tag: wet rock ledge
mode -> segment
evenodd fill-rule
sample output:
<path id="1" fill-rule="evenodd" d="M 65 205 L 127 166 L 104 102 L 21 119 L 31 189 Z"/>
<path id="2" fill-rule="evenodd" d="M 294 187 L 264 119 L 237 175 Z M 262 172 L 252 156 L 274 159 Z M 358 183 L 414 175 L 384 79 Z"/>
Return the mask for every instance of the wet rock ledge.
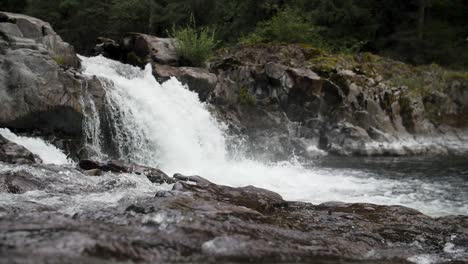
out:
<path id="1" fill-rule="evenodd" d="M 107 197 L 119 195 L 119 188 L 130 188 L 123 178 L 138 167 L 114 161 L 102 163 L 83 160 L 80 168 L 76 168 L 37 164 L 18 166 L 0 162 L 0 166 L 11 166 L 11 171 L 0 172 L 0 196 L 4 199 L 16 199 L 14 203 L 4 203 L 0 208 L 0 263 L 243 263 L 405 263 L 420 256 L 427 256 L 436 259 L 435 263 L 467 263 L 468 259 L 466 248 L 468 244 L 468 216 L 456 216 L 431 218 L 415 210 L 399 206 L 382 206 L 370 204 L 349 204 L 334 202 L 317 205 L 307 203 L 286 201 L 276 193 L 251 186 L 235 188 L 215 184 L 199 176 L 186 176 L 177 174 L 170 178 L 171 185 L 163 184 L 159 190 L 143 196 L 126 194 L 113 205 L 99 206 L 95 196 Z M 48 194 L 50 203 L 26 201 L 26 197 L 39 190 Z M 85 205 L 72 202 L 63 209 L 58 201 L 68 201 L 92 193 Z M 100 177 L 85 175 L 91 168 L 104 171 Z M 148 186 L 153 186 L 144 172 L 138 176 Z M 105 179 L 94 186 L 89 186 L 83 182 Z"/>

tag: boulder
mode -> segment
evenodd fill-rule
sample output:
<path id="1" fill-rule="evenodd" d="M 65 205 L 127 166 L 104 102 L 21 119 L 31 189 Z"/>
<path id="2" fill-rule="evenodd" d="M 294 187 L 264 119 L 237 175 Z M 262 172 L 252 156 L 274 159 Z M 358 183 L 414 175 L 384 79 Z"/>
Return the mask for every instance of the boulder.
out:
<path id="1" fill-rule="evenodd" d="M 0 161 L 3 162 L 15 164 L 24 164 L 43 163 L 40 159 L 24 147 L 8 140 L 1 135 L 0 136 Z"/>
<path id="2" fill-rule="evenodd" d="M 88 90 L 92 97 L 97 100 L 96 107 L 99 111 L 103 104 L 97 102 L 102 100 L 104 91 L 100 83 L 96 80 L 86 78 L 79 73 L 80 62 L 72 46 L 62 40 L 47 22 L 28 16 L 4 12 L 0 12 L 0 127 L 6 127 L 23 131 L 27 133 L 35 133 L 47 138 L 54 138 L 53 142 L 64 149 L 75 158 L 81 147 L 83 117 L 84 119 L 82 99 L 84 90 Z"/>
<path id="3" fill-rule="evenodd" d="M 243 206 L 264 213 L 272 210 L 285 204 L 286 203 L 280 195 L 274 192 L 252 186 L 237 188 L 215 184 L 199 176 L 184 176 L 180 174 L 175 174 L 174 178 L 180 181 L 174 186 L 173 190 L 187 192 L 191 192 L 200 198 L 208 200 L 217 200 L 221 202 L 225 202 L 239 206 Z M 190 184 L 185 182 L 192 182 L 197 184 Z"/>
<path id="4" fill-rule="evenodd" d="M 79 113 L 81 108 L 78 98 L 81 88 L 81 82 L 72 75 L 67 73 L 62 67 L 79 67 L 79 62 L 71 46 L 64 42 L 60 38 L 52 29 L 49 24 L 38 19 L 22 15 L 1 12 L 1 16 L 9 18 L 0 23 L 0 34 L 3 41 L 0 46 L 0 126 L 13 128 L 30 129 L 38 128 L 51 131 L 56 130 L 72 133 L 80 132 L 81 117 Z"/>
<path id="5" fill-rule="evenodd" d="M 37 179 L 32 176 L 29 172 L 23 170 L 14 172 L 15 171 L 0 172 L 0 193 L 3 192 L 14 194 L 22 194 L 29 191 L 38 190 L 44 189 L 44 184 Z"/>
<path id="6" fill-rule="evenodd" d="M 171 65 L 176 66 L 180 63 L 173 43 L 173 39 L 167 38 L 159 38 L 157 37 L 139 33 L 129 33 L 124 37 L 122 41 L 121 46 L 127 55 L 127 59 L 128 59 L 130 63 L 132 59 L 136 59 L 136 62 L 152 62 L 167 65 Z"/>
<path id="7" fill-rule="evenodd" d="M 108 58 L 116 60 L 136 66 L 143 67 L 148 63 L 174 66 L 178 66 L 180 62 L 174 46 L 174 40 L 170 38 L 161 38 L 140 33 L 127 33 L 120 41 L 116 41 L 107 38 L 101 37 L 96 40 L 96 45 L 93 50 L 94 55 L 102 55 Z"/>
<path id="8" fill-rule="evenodd" d="M 121 46 L 117 42 L 112 39 L 107 38 L 103 37 L 99 37 L 96 41 L 96 44 L 92 51 L 95 56 L 101 55 L 107 58 L 114 60 L 120 60 L 122 59 L 122 55 Z"/>
<path id="9" fill-rule="evenodd" d="M 24 15 L 5 12 L 0 12 L 0 31 L 4 40 L 8 43 L 11 49 L 18 49 L 27 48 L 43 52 L 47 52 L 51 57 L 55 59 L 60 66 L 68 67 L 79 68 L 80 64 L 79 60 L 74 51 L 73 46 L 63 41 L 59 35 L 53 30 L 50 24 L 39 19 Z M 4 45 L 0 50 L 5 50 Z"/>
<path id="10" fill-rule="evenodd" d="M 79 167 L 84 170 L 87 175 L 94 176 L 98 176 L 101 174 L 99 172 L 128 173 L 133 173 L 139 175 L 143 175 L 147 177 L 152 183 L 157 183 L 159 184 L 168 183 L 170 184 L 176 181 L 167 175 L 162 171 L 158 169 L 140 165 L 132 163 L 126 163 L 121 161 L 113 160 L 105 162 L 100 162 L 92 160 L 81 160 L 79 163 Z"/>
<path id="11" fill-rule="evenodd" d="M 190 67 L 174 67 L 166 65 L 156 64 L 153 67 L 153 74 L 158 80 L 162 82 L 174 77 L 184 84 L 192 91 L 198 93 L 201 101 L 207 101 L 207 100 L 211 93 L 215 89 L 217 82 L 217 78 L 215 74 L 211 73 L 206 69 Z"/>

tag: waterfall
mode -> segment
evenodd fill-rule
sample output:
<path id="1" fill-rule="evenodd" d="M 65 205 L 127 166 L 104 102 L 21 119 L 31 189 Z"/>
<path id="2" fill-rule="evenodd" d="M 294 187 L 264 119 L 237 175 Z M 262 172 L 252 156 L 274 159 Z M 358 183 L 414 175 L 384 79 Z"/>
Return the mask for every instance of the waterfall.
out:
<path id="1" fill-rule="evenodd" d="M 197 94 L 190 91 L 174 78 L 162 84 L 158 83 L 152 75 L 152 69 L 149 65 L 143 70 L 99 57 L 87 59 L 82 57 L 86 73 L 96 75 L 100 77 L 107 94 L 106 101 L 112 120 L 112 140 L 116 145 L 120 158 L 151 166 L 160 166 L 169 172 L 173 172 L 185 169 L 185 173 L 197 173 L 191 168 L 196 168 L 202 164 L 214 162 L 223 162 L 226 157 L 226 146 L 224 134 L 224 126 L 216 121 L 209 113 L 204 104 L 200 103 Z"/>
<path id="2" fill-rule="evenodd" d="M 106 108 L 111 120 L 110 133 L 112 142 L 120 159 L 160 168 L 168 174 L 179 173 L 190 175 L 200 175 L 216 183 L 234 186 L 252 185 L 278 192 L 286 199 L 320 203 L 330 201 L 357 202 L 367 202 L 381 204 L 399 204 L 416 208 L 428 214 L 456 214 L 467 210 L 465 205 L 456 204 L 440 199 L 428 190 L 439 190 L 445 188 L 437 183 L 424 183 L 425 188 L 421 190 L 422 181 L 385 178 L 362 170 L 344 169 L 333 169 L 305 166 L 294 160 L 268 164 L 247 158 L 241 153 L 229 153 L 228 149 L 232 151 L 243 147 L 228 146 L 226 134 L 226 126 L 211 115 L 204 103 L 200 102 L 197 94 L 190 91 L 176 79 L 172 78 L 164 83 L 158 83 L 152 74 L 152 69 L 150 65 L 142 69 L 98 56 L 90 58 L 80 56 L 85 74 L 99 77 L 106 91 Z M 99 144 L 104 144 L 100 139 L 90 141 Z M 95 118 L 91 118 L 85 122 L 95 122 Z M 90 126 L 100 126 L 95 123 Z"/>
<path id="3" fill-rule="evenodd" d="M 80 103 L 83 110 L 83 141 L 87 151 L 90 152 L 88 155 L 100 160 L 106 157 L 102 149 L 102 140 L 103 136 L 101 130 L 101 120 L 92 96 L 88 91 L 88 82 L 84 82 L 81 84 L 85 87 L 82 87 L 83 94 L 80 98 Z"/>

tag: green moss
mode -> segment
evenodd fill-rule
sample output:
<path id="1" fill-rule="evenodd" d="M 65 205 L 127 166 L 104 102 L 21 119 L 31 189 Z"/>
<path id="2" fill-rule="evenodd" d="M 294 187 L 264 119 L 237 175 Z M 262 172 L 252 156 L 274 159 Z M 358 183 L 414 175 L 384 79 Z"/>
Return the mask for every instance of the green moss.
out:
<path id="1" fill-rule="evenodd" d="M 321 49 L 316 47 L 309 44 L 298 44 L 299 47 L 301 47 L 304 53 L 306 60 L 310 60 L 314 58 L 321 57 L 327 54 L 326 53 L 323 49 Z"/>
<path id="2" fill-rule="evenodd" d="M 250 94 L 247 87 L 242 87 L 239 92 L 239 101 L 242 105 L 247 106 L 255 106 L 256 104 L 256 99 L 251 95 Z"/>
<path id="3" fill-rule="evenodd" d="M 64 66 L 66 62 L 66 60 L 64 56 L 58 55 L 56 56 L 54 56 L 53 59 L 59 66 Z"/>
<path id="4" fill-rule="evenodd" d="M 390 81 L 393 85 L 399 87 L 406 86 L 411 94 L 416 95 L 421 95 L 425 93 L 425 91 L 424 80 L 419 76 L 408 76 L 398 75 L 393 77 Z"/>
<path id="5" fill-rule="evenodd" d="M 311 60 L 310 61 L 312 68 L 317 71 L 322 72 L 330 72 L 337 69 L 338 64 L 339 62 L 338 58 L 329 56 L 323 56 L 321 57 L 315 58 Z"/>
<path id="6" fill-rule="evenodd" d="M 380 57 L 371 53 L 367 52 L 366 52 L 361 55 L 361 59 L 362 63 L 376 63 L 380 61 Z"/>
<path id="7" fill-rule="evenodd" d="M 446 78 L 451 79 L 468 79 L 468 72 L 447 72 L 446 74 Z"/>
<path id="8" fill-rule="evenodd" d="M 425 110 L 425 114 L 426 118 L 434 123 L 441 123 L 443 120 L 443 118 L 441 114 L 439 106 L 435 104 L 425 104 L 424 106 Z"/>

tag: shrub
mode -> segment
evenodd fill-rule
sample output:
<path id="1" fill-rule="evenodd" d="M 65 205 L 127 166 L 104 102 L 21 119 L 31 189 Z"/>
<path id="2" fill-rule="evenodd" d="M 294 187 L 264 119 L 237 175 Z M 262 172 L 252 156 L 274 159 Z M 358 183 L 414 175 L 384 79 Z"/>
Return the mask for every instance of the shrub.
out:
<path id="1" fill-rule="evenodd" d="M 214 50 L 218 43 L 215 38 L 215 29 L 208 27 L 197 28 L 193 16 L 192 17 L 190 23 L 183 27 L 178 28 L 174 26 L 169 34 L 174 40 L 174 44 L 177 53 L 180 57 L 183 64 L 187 64 L 188 66 L 203 67 L 208 59 L 213 55 Z"/>

